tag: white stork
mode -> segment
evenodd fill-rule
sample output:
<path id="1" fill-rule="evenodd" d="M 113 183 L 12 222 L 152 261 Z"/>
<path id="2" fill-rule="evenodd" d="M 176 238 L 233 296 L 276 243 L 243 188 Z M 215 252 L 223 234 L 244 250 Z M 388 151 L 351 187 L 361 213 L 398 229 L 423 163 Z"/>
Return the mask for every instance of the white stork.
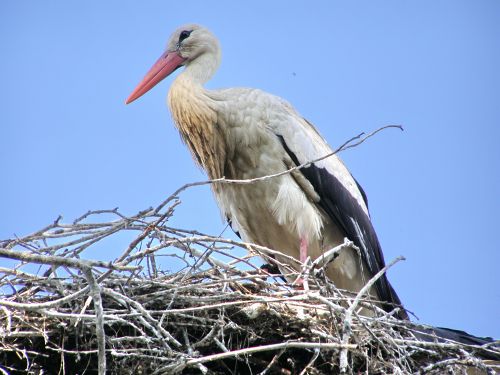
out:
<path id="1" fill-rule="evenodd" d="M 196 161 L 207 173 L 210 178 L 249 179 L 277 173 L 329 154 L 332 150 L 313 125 L 306 120 L 285 100 L 257 89 L 239 88 L 208 90 L 203 86 L 214 74 L 220 62 L 220 48 L 217 38 L 204 27 L 192 24 L 180 27 L 172 35 L 164 52 L 126 101 L 127 104 L 137 99 L 178 68 L 184 66 L 184 71 L 173 81 L 168 94 L 168 104 L 176 126 Z M 385 266 L 382 251 L 369 215 L 366 197 L 362 189 L 339 158 L 335 155 L 300 170 L 274 178 L 249 184 L 213 184 L 213 191 L 222 213 L 236 233 L 244 240 L 277 250 L 303 262 L 309 256 L 313 259 L 343 242 L 346 236 L 361 250 L 346 249 L 328 266 L 327 275 L 337 287 L 357 293 L 370 278 Z M 372 296 L 382 302 L 382 307 L 388 312 L 401 302 L 384 274 L 376 283 L 370 292 Z M 401 311 L 400 316 L 406 318 L 406 313 Z"/>

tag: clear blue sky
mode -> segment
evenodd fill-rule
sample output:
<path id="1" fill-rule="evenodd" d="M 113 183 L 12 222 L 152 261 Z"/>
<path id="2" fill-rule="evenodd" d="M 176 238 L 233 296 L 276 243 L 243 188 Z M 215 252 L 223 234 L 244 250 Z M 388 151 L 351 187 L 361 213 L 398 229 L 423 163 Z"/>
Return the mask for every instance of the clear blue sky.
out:
<path id="1" fill-rule="evenodd" d="M 401 254 L 407 257 L 388 274 L 403 303 L 426 323 L 463 329 L 475 334 L 500 337 L 500 251 L 499 221 L 500 197 L 500 1 L 301 1 L 255 1 L 242 3 L 231 1 L 84 1 L 1 1 L 0 5 L 1 85 L 0 100 L 0 238 L 23 235 L 41 228 L 62 214 L 68 221 L 91 209 L 120 207 L 127 215 L 160 202 L 182 184 L 206 179 L 194 165 L 171 122 L 165 99 L 171 77 L 129 107 L 123 102 L 162 51 L 171 32 L 182 23 L 195 22 L 208 26 L 221 40 L 224 61 L 209 87 L 253 86 L 284 97 L 318 127 L 333 147 L 352 136 L 388 124 L 403 124 L 405 132 L 387 131 L 341 156 L 368 193 L 372 217 L 388 261 Z M 224 226 L 207 185 L 186 192 L 173 224 L 218 235 Z"/>

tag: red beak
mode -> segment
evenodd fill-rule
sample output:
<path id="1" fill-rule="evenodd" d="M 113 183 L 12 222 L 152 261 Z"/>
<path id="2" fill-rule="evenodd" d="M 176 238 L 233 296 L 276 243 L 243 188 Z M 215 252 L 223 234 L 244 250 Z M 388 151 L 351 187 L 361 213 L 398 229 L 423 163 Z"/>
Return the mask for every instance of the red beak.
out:
<path id="1" fill-rule="evenodd" d="M 142 96 L 162 80 L 182 65 L 186 59 L 181 56 L 177 51 L 171 52 L 167 51 L 159 58 L 151 68 L 143 79 L 137 86 L 127 99 L 125 104 L 128 104 Z"/>

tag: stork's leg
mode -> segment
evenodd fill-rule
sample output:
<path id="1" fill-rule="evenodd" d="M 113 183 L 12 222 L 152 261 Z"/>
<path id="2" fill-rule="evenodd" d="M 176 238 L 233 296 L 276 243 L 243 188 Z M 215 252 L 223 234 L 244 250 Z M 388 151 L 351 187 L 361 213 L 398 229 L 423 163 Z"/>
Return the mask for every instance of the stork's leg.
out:
<path id="1" fill-rule="evenodd" d="M 300 237 L 299 259 L 303 266 L 305 264 L 308 257 L 308 242 L 307 237 Z M 304 288 L 305 291 L 309 290 L 308 286 L 307 277 L 305 278 L 300 277 L 296 280 L 296 284 Z"/>
<path id="2" fill-rule="evenodd" d="M 301 237 L 300 242 L 300 261 L 301 263 L 305 263 L 306 260 L 308 255 L 307 256 L 308 248 L 308 242 L 306 237 Z"/>

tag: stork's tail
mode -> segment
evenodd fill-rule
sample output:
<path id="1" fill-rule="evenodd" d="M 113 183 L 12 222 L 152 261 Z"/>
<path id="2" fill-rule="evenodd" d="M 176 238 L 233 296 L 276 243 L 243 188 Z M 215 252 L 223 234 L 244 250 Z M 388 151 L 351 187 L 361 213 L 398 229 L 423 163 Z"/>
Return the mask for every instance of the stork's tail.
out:
<path id="1" fill-rule="evenodd" d="M 477 354 L 479 357 L 490 360 L 500 361 L 500 341 L 494 339 L 490 337 L 480 337 L 474 336 L 464 331 L 440 327 L 427 327 L 425 328 L 419 328 L 417 333 L 415 332 L 417 337 L 422 340 L 428 341 L 447 342 L 455 342 L 467 345 L 478 346 Z"/>

